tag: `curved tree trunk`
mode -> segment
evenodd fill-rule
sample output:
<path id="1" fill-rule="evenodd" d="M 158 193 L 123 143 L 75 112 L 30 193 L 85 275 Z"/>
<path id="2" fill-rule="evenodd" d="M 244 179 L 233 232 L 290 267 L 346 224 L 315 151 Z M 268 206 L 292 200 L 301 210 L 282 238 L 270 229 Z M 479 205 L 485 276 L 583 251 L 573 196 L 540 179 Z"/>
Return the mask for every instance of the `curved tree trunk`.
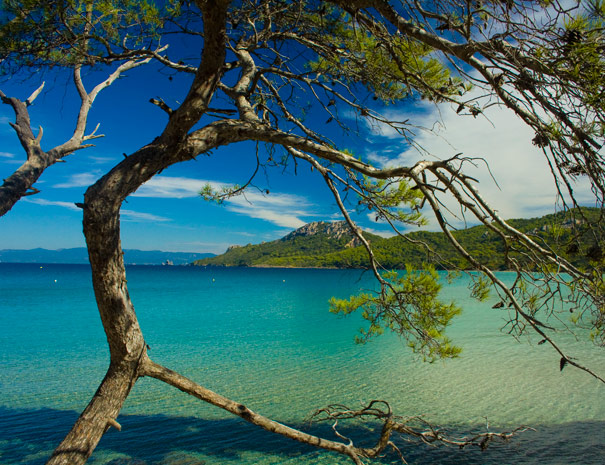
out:
<path id="1" fill-rule="evenodd" d="M 129 363 L 125 362 L 121 364 L 111 364 L 103 381 L 89 404 L 80 416 L 66 437 L 55 450 L 47 463 L 53 465 L 75 465 L 84 464 L 90 456 L 103 435 L 110 426 L 121 428 L 116 420 L 124 402 L 138 376 L 138 363 Z"/>
<path id="2" fill-rule="evenodd" d="M 263 125 L 238 121 L 220 121 L 211 124 L 184 137 L 180 144 L 169 144 L 159 138 L 125 159 L 86 191 L 84 203 L 80 205 L 83 209 L 83 224 L 92 272 L 92 281 L 98 308 L 110 350 L 110 367 L 99 389 L 68 435 L 52 454 L 49 464 L 84 464 L 109 426 L 117 426 L 114 422 L 130 390 L 140 376 L 148 374 L 143 372 L 145 366 L 151 366 L 146 351 L 146 345 L 128 292 L 124 262 L 120 239 L 120 220 L 119 209 L 126 197 L 164 168 L 220 146 L 247 139 L 275 139 L 280 142 L 285 135 L 278 131 L 269 131 Z M 298 143 L 303 145 L 308 142 L 300 139 Z M 342 446 L 338 445 L 333 450 L 337 450 Z M 346 447 L 344 452 L 350 456 Z"/>
<path id="3" fill-rule="evenodd" d="M 82 464 L 86 462 L 103 435 L 111 425 L 120 429 L 116 419 L 128 394 L 139 376 L 140 361 L 146 356 L 146 347 L 127 288 L 123 255 L 120 243 L 119 210 L 121 199 L 110 201 L 107 196 L 99 194 L 94 186 L 87 192 L 84 210 L 84 232 L 86 237 L 92 271 L 93 286 L 99 311 L 110 349 L 110 364 L 107 374 L 96 393 L 69 433 L 52 455 L 49 464 Z"/>

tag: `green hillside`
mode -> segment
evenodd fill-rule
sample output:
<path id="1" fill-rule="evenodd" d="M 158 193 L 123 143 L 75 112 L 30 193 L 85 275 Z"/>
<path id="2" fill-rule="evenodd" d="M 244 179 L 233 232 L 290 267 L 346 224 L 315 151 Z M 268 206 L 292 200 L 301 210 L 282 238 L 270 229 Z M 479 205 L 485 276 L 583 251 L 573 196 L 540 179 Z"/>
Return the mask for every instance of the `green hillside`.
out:
<path id="1" fill-rule="evenodd" d="M 304 267 L 335 266 L 322 263 L 324 257 L 356 247 L 359 242 L 354 236 L 345 222 L 320 222 L 310 223 L 289 234 L 281 239 L 256 245 L 250 244 L 243 246 L 232 246 L 222 255 L 195 261 L 194 265 L 243 266 L 283 266 Z M 370 241 L 383 240 L 378 236 L 368 233 L 363 234 Z"/>
<path id="2" fill-rule="evenodd" d="M 194 265 L 245 266 L 333 267 L 340 268 L 365 268 L 369 264 L 366 251 L 353 236 L 345 222 L 330 223 L 321 222 L 309 224 L 276 241 L 240 247 L 231 247 L 225 254 L 196 261 Z M 409 233 L 402 237 L 383 238 L 369 233 L 363 233 L 372 245 L 376 258 L 386 268 L 404 268 L 406 263 L 418 267 L 425 263 L 433 263 L 439 268 L 468 268 L 468 263 L 458 255 L 443 233 L 437 232 L 418 231 Z M 590 260 L 602 260 L 602 252 L 595 239 L 580 220 L 571 220 L 568 214 L 558 213 L 538 218 L 509 220 L 509 224 L 523 232 L 530 234 L 534 240 L 551 248 L 577 265 L 585 265 Z M 507 268 L 504 258 L 504 247 L 499 235 L 482 225 L 454 232 L 454 236 L 467 250 L 490 268 L 496 270 L 503 270 Z M 585 209 L 584 213 L 590 222 L 596 221 L 601 211 L 596 209 Z M 431 253 L 424 247 L 412 242 L 422 242 L 436 253 Z M 512 256 L 519 258 L 513 251 Z"/>

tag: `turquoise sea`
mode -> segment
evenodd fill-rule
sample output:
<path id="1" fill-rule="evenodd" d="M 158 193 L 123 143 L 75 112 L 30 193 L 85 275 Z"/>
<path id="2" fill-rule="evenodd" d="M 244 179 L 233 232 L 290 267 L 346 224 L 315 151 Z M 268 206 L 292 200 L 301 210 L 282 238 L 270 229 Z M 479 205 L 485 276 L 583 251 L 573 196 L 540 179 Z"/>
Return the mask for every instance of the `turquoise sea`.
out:
<path id="1" fill-rule="evenodd" d="M 465 308 L 448 334 L 464 349 L 460 359 L 430 364 L 418 360 L 397 337 L 388 334 L 360 347 L 352 341 L 361 323 L 359 317 L 344 318 L 329 314 L 327 301 L 332 295 L 343 297 L 372 286 L 371 276 L 360 271 L 132 266 L 127 269 L 129 288 L 153 360 L 179 371 L 203 385 L 276 420 L 335 439 L 328 424 L 307 424 L 304 419 L 314 410 L 335 402 L 355 407 L 373 399 L 386 399 L 400 415 L 421 415 L 453 434 L 505 430 L 524 424 L 535 428 L 506 444 L 492 446 L 485 451 L 399 442 L 408 464 L 477 465 L 529 464 L 553 465 L 564 464 L 602 465 L 605 461 L 605 385 L 572 367 L 559 371 L 559 358 L 548 346 L 519 342 L 500 330 L 507 311 L 491 309 L 496 300 L 483 304 L 469 299 L 466 277 L 446 286 L 445 293 Z M 0 264 L 0 464 L 42 464 L 91 398 L 106 370 L 109 353 L 96 308 L 87 265 Z M 258 464 L 346 464 L 346 459 L 272 435 L 156 381 L 144 378 L 136 385 L 119 418 L 123 431 L 109 430 L 88 463 L 95 464 L 129 465 Z M 601 373 L 605 373 L 605 350 L 564 335 L 569 353 Z M 341 431 L 362 439 L 372 431 L 354 432 L 345 426 Z M 379 463 L 400 463 L 395 455 L 386 455 Z"/>

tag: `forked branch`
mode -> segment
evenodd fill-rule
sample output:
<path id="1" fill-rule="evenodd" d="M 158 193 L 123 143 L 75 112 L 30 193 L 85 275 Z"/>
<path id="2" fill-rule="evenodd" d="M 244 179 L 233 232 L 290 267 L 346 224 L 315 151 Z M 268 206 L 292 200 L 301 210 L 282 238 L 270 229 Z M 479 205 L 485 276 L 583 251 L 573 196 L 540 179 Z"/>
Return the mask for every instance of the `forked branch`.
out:
<path id="1" fill-rule="evenodd" d="M 44 83 L 40 86 L 24 101 L 14 97 L 8 97 L 0 90 L 0 100 L 12 107 L 15 114 L 15 122 L 11 124 L 26 154 L 27 159 L 15 172 L 5 179 L 0 188 L 0 216 L 6 214 L 21 197 L 39 192 L 33 186 L 38 180 L 46 168 L 60 161 L 67 156 L 79 150 L 93 146 L 83 142 L 102 137 L 98 132 L 99 124 L 90 134 L 86 134 L 88 115 L 94 101 L 99 93 L 113 83 L 125 72 L 149 62 L 153 58 L 149 57 L 141 60 L 133 59 L 121 64 L 104 80 L 94 87 L 90 94 L 86 91 L 81 76 L 81 66 L 75 66 L 73 73 L 73 80 L 81 100 L 76 126 L 72 135 L 66 142 L 48 150 L 44 150 L 41 146 L 43 131 L 41 126 L 36 137 L 31 126 L 29 108 L 44 88 Z M 167 47 L 163 47 L 158 50 L 159 53 Z"/>

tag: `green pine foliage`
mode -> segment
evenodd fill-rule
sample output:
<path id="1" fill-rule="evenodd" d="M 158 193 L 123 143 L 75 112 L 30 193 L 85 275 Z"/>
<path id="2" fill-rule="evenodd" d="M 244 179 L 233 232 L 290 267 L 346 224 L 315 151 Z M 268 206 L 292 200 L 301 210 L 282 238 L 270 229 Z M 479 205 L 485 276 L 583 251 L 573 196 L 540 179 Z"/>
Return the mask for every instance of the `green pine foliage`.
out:
<path id="1" fill-rule="evenodd" d="M 433 362 L 440 359 L 457 357 L 462 349 L 452 344 L 444 332 L 454 317 L 462 310 L 452 302 L 444 303 L 438 298 L 441 290 L 440 277 L 433 266 L 425 266 L 421 272 L 407 265 L 405 273 L 400 273 L 394 271 L 386 272 L 381 276 L 384 281 L 381 292 L 357 294 L 347 299 L 331 298 L 330 309 L 332 313 L 348 315 L 359 310 L 363 318 L 369 322 L 369 327 L 360 329 L 360 335 L 355 339 L 359 343 L 364 343 L 373 337 L 381 334 L 387 329 L 403 337 L 411 349 L 422 356 L 425 361 Z"/>
<path id="2" fill-rule="evenodd" d="M 145 0 L 2 0 L 0 22 L 0 60 L 10 60 L 13 68 L 26 67 L 92 65 L 99 63 L 109 63 L 120 58 L 120 53 L 126 52 L 129 47 L 148 46 L 159 38 L 158 34 L 163 25 L 164 18 L 155 3 Z"/>
<path id="3" fill-rule="evenodd" d="M 308 64 L 310 70 L 323 76 L 326 81 L 337 79 L 349 85 L 360 83 L 379 100 L 389 103 L 414 95 L 433 100 L 439 100 L 446 96 L 457 94 L 466 89 L 461 79 L 452 77 L 448 68 L 435 57 L 432 48 L 408 37 L 392 38 L 388 41 L 381 40 L 379 30 L 373 36 L 357 28 L 351 27 L 351 22 L 347 15 L 339 12 L 334 8 L 326 7 L 317 12 L 307 13 L 305 18 L 311 30 L 321 35 L 323 43 L 328 42 L 332 52 L 321 52 L 317 59 Z M 343 50 L 350 51 L 346 58 L 339 52 Z"/>

